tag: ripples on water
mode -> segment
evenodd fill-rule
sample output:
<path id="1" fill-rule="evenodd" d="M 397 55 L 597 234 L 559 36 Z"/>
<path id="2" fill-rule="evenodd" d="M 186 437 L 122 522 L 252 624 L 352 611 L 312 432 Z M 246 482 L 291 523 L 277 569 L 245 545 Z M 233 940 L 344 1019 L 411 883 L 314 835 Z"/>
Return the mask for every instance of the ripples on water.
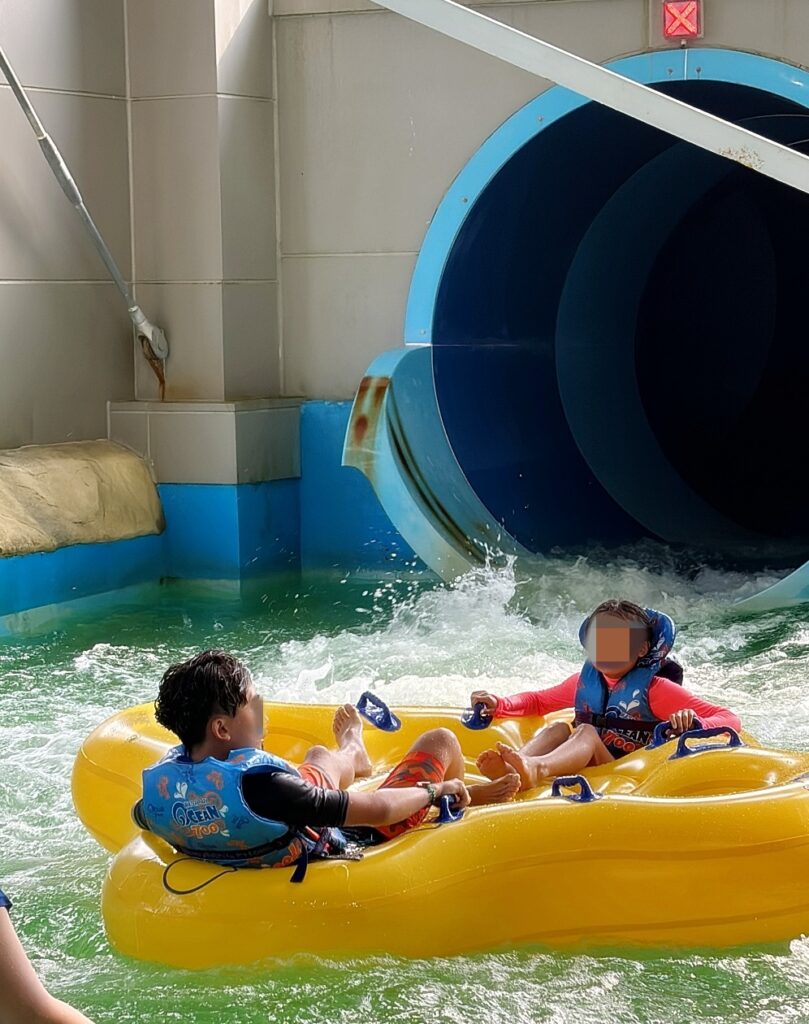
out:
<path id="1" fill-rule="evenodd" d="M 110 953 L 101 928 L 98 893 L 109 857 L 90 840 L 73 814 L 69 784 L 72 761 L 81 739 L 102 719 L 125 706 L 152 698 L 165 666 L 205 647 L 226 647 L 247 660 L 266 698 L 337 703 L 373 686 L 392 702 L 464 705 L 473 687 L 506 694 L 559 681 L 581 664 L 576 634 L 582 617 L 605 597 L 620 596 L 669 611 L 681 627 L 676 650 L 689 688 L 734 708 L 763 742 L 809 750 L 807 683 L 809 606 L 753 616 L 729 612 L 731 603 L 775 581 L 771 577 L 680 567 L 668 550 L 646 544 L 618 553 L 539 560 L 530 574 L 483 571 L 448 589 L 406 568 L 383 581 L 357 575 L 264 585 L 247 604 L 194 585 L 169 585 L 140 594 L 136 603 L 84 614 L 49 636 L 0 644 L 0 717 L 4 747 L 0 775 L 0 880 L 16 900 L 14 917 L 42 977 L 57 994 L 76 1003 L 98 1021 L 303 1024 L 388 1022 L 470 1024 L 485 1015 L 488 1024 L 587 1024 L 612 1020 L 653 1024 L 684 1021 L 702 1024 L 788 1024 L 809 1021 L 809 944 L 798 939 L 787 949 L 730 956 L 574 957 L 523 951 L 420 962 L 377 960 L 346 964 L 299 961 L 238 970 L 188 974 L 123 960 Z"/>

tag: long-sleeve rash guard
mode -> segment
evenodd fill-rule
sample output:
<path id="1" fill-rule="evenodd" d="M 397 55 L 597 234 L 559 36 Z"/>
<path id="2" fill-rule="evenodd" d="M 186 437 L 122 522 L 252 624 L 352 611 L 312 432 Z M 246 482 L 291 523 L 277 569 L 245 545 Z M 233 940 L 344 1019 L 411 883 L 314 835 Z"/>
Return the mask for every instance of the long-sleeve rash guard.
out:
<path id="1" fill-rule="evenodd" d="M 730 710 L 713 704 L 692 694 L 682 687 L 667 679 L 655 675 L 649 687 L 649 704 L 654 715 L 662 721 L 667 721 L 674 712 L 691 708 L 704 728 L 721 727 L 741 728 L 740 719 Z M 494 718 L 508 718 L 528 716 L 543 716 L 551 712 L 573 707 L 580 673 L 576 672 L 559 685 L 539 691 L 531 691 L 500 699 L 494 712 Z M 608 686 L 612 688 L 619 682 L 605 677 Z"/>

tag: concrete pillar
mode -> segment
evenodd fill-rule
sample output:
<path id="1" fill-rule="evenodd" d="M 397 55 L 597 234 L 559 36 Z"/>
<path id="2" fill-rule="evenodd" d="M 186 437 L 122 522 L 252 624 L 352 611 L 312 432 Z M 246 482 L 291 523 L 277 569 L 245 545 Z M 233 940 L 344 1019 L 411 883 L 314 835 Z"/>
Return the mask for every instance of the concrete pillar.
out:
<path id="1" fill-rule="evenodd" d="M 266 0 L 129 0 L 127 7 L 129 85 L 131 95 L 134 269 L 138 300 L 170 335 L 171 355 L 166 367 L 166 400 L 240 400 L 279 394 L 274 125 L 272 21 Z M 146 363 L 138 363 L 136 399 L 157 399 L 157 384 Z"/>
<path id="2" fill-rule="evenodd" d="M 161 488 L 170 533 L 192 539 L 170 554 L 169 575 L 241 576 L 298 562 L 297 478 L 300 474 L 299 401 L 276 398 L 281 393 L 278 322 L 273 24 L 268 0 L 126 0 L 127 56 L 131 125 L 133 260 L 136 297 L 148 316 L 163 327 L 169 339 L 165 401 L 159 402 L 158 382 L 144 359 L 136 360 L 136 402 L 110 403 L 109 435 L 149 457 Z"/>

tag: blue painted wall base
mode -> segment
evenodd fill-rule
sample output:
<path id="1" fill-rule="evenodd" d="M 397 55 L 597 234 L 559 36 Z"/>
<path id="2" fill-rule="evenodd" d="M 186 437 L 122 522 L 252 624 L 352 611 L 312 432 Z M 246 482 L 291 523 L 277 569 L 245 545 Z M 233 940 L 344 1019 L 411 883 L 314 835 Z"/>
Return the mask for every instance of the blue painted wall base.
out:
<path id="1" fill-rule="evenodd" d="M 71 546 L 50 552 L 0 559 L 0 615 L 9 615 L 29 609 L 73 600 L 160 578 L 164 561 L 164 536 L 149 536 L 108 543 Z"/>
<path id="2" fill-rule="evenodd" d="M 139 584 L 174 578 L 240 582 L 277 573 L 311 569 L 394 569 L 416 558 L 379 505 L 367 481 L 356 470 L 341 467 L 342 448 L 351 402 L 313 402 L 303 405 L 301 427 L 302 478 L 241 485 L 163 484 L 158 487 L 165 514 L 166 531 L 161 535 L 101 544 L 77 545 L 52 552 L 0 559 L 0 633 L 14 631 L 14 624 L 3 620 L 33 609 L 46 609 Z"/>
<path id="3" fill-rule="evenodd" d="M 252 485 L 195 485 L 163 484 L 159 489 L 166 519 L 164 576 L 203 579 L 239 579 L 297 567 L 300 561 L 300 539 L 299 480 L 284 480 Z"/>
<path id="4" fill-rule="evenodd" d="M 343 446 L 352 402 L 309 402 L 301 408 L 301 563 L 304 568 L 393 568 L 416 559 L 416 566 L 423 569 L 423 564 L 392 524 L 373 492 L 370 483 L 358 470 L 341 466 Z"/>

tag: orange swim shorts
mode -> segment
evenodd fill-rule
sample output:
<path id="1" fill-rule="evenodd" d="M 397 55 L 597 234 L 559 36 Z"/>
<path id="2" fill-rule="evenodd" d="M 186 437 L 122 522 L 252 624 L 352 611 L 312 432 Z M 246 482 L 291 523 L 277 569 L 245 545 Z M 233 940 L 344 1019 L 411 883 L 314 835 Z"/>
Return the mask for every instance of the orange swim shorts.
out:
<path id="1" fill-rule="evenodd" d="M 312 785 L 318 787 L 328 790 L 336 790 L 337 786 L 333 782 L 329 776 L 320 768 L 313 764 L 307 763 L 302 763 L 299 768 L 299 772 L 301 777 Z"/>
<path id="2" fill-rule="evenodd" d="M 439 783 L 445 778 L 445 768 L 441 761 L 428 752 L 412 751 L 394 768 L 380 786 L 379 789 L 390 788 L 403 788 L 415 786 L 420 782 Z M 421 824 L 427 815 L 430 808 L 425 807 L 404 820 L 387 826 L 376 826 L 376 832 L 386 840 L 394 838 Z"/>

